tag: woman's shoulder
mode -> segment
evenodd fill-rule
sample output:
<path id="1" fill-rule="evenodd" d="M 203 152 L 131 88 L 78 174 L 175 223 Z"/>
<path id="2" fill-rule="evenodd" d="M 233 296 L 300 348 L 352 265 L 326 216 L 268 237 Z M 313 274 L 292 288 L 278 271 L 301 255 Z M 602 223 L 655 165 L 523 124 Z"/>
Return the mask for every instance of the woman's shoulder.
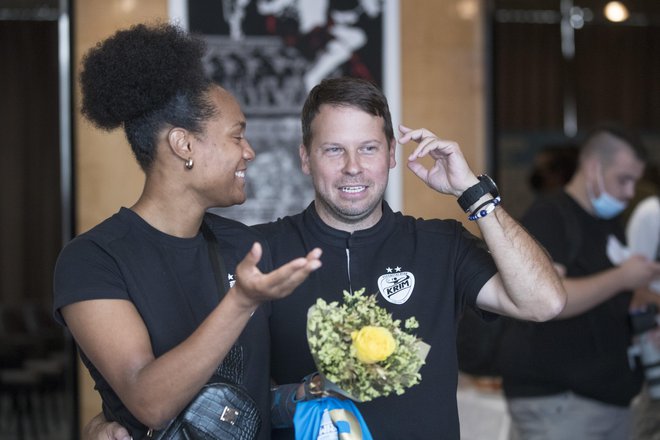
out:
<path id="1" fill-rule="evenodd" d="M 122 213 L 123 208 L 118 212 L 100 223 L 87 230 L 82 232 L 72 239 L 64 248 L 86 248 L 93 246 L 105 247 L 109 243 L 127 234 L 130 229 L 130 225 L 124 213 Z"/>

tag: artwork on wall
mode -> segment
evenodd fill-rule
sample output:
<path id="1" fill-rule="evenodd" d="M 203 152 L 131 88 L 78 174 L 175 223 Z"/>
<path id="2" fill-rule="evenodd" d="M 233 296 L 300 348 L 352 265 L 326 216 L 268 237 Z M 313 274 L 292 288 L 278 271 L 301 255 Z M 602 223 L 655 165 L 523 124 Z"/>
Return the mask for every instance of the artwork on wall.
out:
<path id="1" fill-rule="evenodd" d="M 233 94 L 239 102 L 248 121 L 246 136 L 258 157 L 248 165 L 246 184 L 247 200 L 243 205 L 217 209 L 219 214 L 250 224 L 256 224 L 301 211 L 310 203 L 314 195 L 309 177 L 301 173 L 298 152 L 301 141 L 300 111 L 308 91 L 325 77 L 352 76 L 368 79 L 383 88 L 389 99 L 393 118 L 398 114 L 398 87 L 388 91 L 388 84 L 398 82 L 398 75 L 389 75 L 385 79 L 383 66 L 393 62 L 393 56 L 398 57 L 398 34 L 391 35 L 388 23 L 398 23 L 396 0 L 187 0 L 170 0 L 170 16 L 196 34 L 201 34 L 208 44 L 205 64 L 209 75 L 218 83 Z M 397 46 L 387 50 L 387 41 L 395 41 Z M 396 207 L 396 192 L 390 202 Z"/>

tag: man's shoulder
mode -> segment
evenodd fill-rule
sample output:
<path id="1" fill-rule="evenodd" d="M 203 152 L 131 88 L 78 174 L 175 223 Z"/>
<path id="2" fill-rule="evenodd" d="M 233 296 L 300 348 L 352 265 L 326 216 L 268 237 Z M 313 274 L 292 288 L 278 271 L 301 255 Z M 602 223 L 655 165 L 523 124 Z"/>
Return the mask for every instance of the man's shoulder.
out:
<path id="1" fill-rule="evenodd" d="M 563 190 L 559 190 L 548 193 L 540 195 L 535 198 L 529 208 L 541 207 L 545 207 L 549 206 L 557 208 L 562 207 L 562 208 L 569 207 L 576 203 L 568 193 Z"/>
<path id="2" fill-rule="evenodd" d="M 524 224 L 535 219 L 545 220 L 554 222 L 558 216 L 566 215 L 568 213 L 575 213 L 580 209 L 578 204 L 570 195 L 563 191 L 559 191 L 537 197 L 533 201 L 522 216 L 522 223 Z"/>
<path id="3" fill-rule="evenodd" d="M 405 230 L 427 233 L 454 234 L 463 228 L 463 224 L 459 220 L 448 218 L 449 219 L 415 217 L 410 215 L 403 214 L 400 212 L 395 212 L 394 215 L 395 221 L 399 227 Z"/>
<path id="4" fill-rule="evenodd" d="M 212 213 L 206 213 L 204 220 L 209 227 L 220 244 L 221 249 L 232 249 L 240 254 L 245 254 L 255 242 L 265 243 L 266 241 L 262 233 L 255 228 L 235 220 L 222 217 Z"/>
<path id="5" fill-rule="evenodd" d="M 211 212 L 207 212 L 204 217 L 204 220 L 211 229 L 216 235 L 227 235 L 236 234 L 236 233 L 255 236 L 259 235 L 259 232 L 252 226 L 247 225 L 239 221 L 220 216 Z"/>
<path id="6" fill-rule="evenodd" d="M 303 212 L 297 214 L 279 218 L 275 221 L 254 225 L 253 227 L 256 231 L 265 237 L 269 241 L 275 237 L 282 236 L 292 233 L 299 229 L 302 222 Z"/>

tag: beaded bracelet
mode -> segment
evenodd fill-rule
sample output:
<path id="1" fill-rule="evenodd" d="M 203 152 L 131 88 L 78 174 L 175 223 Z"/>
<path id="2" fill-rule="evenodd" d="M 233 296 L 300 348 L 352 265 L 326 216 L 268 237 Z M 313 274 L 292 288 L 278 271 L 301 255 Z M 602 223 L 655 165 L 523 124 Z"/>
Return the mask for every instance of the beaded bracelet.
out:
<path id="1" fill-rule="evenodd" d="M 484 217 L 494 210 L 496 206 L 500 205 L 501 199 L 498 195 L 498 197 L 489 200 L 485 202 L 475 209 L 472 214 L 468 216 L 468 220 L 473 221 Z"/>

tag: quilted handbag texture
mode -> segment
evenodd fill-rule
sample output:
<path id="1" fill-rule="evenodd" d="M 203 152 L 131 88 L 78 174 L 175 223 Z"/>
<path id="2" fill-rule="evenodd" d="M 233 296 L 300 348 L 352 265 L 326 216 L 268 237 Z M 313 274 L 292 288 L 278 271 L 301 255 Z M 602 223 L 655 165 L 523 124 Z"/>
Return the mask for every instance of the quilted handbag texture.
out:
<path id="1" fill-rule="evenodd" d="M 252 440 L 256 438 L 261 425 L 261 417 L 257 406 L 252 398 L 242 389 L 236 385 L 225 383 L 209 383 L 204 386 L 196 397 L 184 410 L 181 414 L 171 421 L 165 429 L 147 433 L 146 439 L 157 440 Z"/>

